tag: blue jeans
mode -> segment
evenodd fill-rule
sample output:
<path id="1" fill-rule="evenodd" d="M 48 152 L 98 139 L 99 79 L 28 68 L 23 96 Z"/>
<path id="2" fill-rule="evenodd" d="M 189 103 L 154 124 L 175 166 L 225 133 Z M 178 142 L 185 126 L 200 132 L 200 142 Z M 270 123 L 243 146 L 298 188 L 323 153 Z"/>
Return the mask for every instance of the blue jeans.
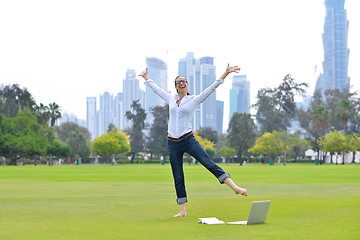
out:
<path id="1" fill-rule="evenodd" d="M 185 187 L 184 175 L 183 168 L 183 157 L 184 153 L 188 153 L 204 166 L 218 179 L 221 184 L 223 184 L 225 179 L 230 177 L 230 175 L 217 165 L 215 163 L 209 156 L 200 144 L 195 138 L 193 134 L 186 134 L 181 137 L 177 139 L 168 137 L 168 151 L 174 180 L 177 197 L 177 203 L 179 204 L 187 202 L 187 197 Z"/>

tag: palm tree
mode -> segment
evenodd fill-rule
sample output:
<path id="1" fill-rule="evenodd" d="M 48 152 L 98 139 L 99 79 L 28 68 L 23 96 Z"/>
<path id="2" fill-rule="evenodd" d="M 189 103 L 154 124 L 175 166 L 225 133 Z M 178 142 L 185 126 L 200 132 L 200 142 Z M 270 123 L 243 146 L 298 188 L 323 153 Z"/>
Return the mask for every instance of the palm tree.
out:
<path id="1" fill-rule="evenodd" d="M 325 128 L 330 119 L 329 114 L 329 113 L 326 107 L 322 105 L 318 105 L 313 111 L 311 116 L 313 121 L 318 129 L 321 125 L 321 127 Z"/>
<path id="2" fill-rule="evenodd" d="M 61 110 L 59 106 L 59 105 L 54 102 L 52 103 L 50 103 L 49 106 L 51 122 L 51 127 L 54 127 L 56 119 L 58 119 L 62 117 Z"/>
<path id="3" fill-rule="evenodd" d="M 43 105 L 45 104 L 40 103 L 40 105 L 36 105 L 35 109 L 36 111 L 36 115 L 38 122 L 38 123 L 42 125 L 48 121 L 50 117 L 50 114 L 48 106 Z"/>
<path id="4" fill-rule="evenodd" d="M 341 100 L 337 108 L 337 118 L 342 121 L 341 122 L 343 126 L 344 134 L 346 130 L 347 123 L 355 117 L 355 108 L 351 101 L 349 100 L 344 99 L 342 100 Z"/>
<path id="5" fill-rule="evenodd" d="M 317 130 L 316 131 L 317 133 L 315 139 L 317 139 L 325 134 L 326 127 L 328 124 L 330 120 L 330 117 L 328 109 L 323 105 L 317 105 L 311 112 L 311 118 L 316 127 Z M 320 160 L 320 148 L 318 148 L 318 156 Z M 324 154 L 322 157 L 324 162 Z"/>

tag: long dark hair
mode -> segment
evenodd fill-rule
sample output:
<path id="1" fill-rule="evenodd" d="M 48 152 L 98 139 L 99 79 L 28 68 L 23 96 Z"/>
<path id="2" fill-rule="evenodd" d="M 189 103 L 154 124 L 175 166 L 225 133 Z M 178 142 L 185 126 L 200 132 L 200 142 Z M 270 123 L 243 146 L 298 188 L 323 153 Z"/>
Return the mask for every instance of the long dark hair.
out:
<path id="1" fill-rule="evenodd" d="M 175 83 L 176 81 L 179 77 L 183 77 L 187 83 L 188 83 L 186 78 L 183 76 L 180 75 L 175 78 Z M 188 90 L 187 95 L 191 95 Z M 176 86 L 176 83 L 175 84 Z M 177 91 L 178 93 L 178 90 Z"/>

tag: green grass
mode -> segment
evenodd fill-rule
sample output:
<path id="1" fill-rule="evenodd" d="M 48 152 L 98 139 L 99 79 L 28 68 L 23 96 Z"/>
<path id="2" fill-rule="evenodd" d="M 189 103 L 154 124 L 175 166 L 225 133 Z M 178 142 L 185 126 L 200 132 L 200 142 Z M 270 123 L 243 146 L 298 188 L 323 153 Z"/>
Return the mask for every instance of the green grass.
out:
<path id="1" fill-rule="evenodd" d="M 245 166 L 223 164 L 222 168 L 231 174 L 233 180 L 249 190 L 249 197 L 236 196 L 227 186 L 219 184 L 215 178 L 200 165 L 185 165 L 185 171 L 188 196 L 187 210 L 188 216 L 184 218 L 174 219 L 170 216 L 178 212 L 170 165 L 124 165 L 110 166 L 106 165 L 52 166 L 0 166 L 0 240 L 74 239 L 78 240 L 107 239 L 283 239 L 360 239 L 360 166 L 356 165 L 312 165 L 293 164 L 272 166 L 257 164 L 249 164 Z M 266 224 L 244 226 L 234 225 L 203 225 L 197 223 L 199 217 L 216 217 L 225 221 L 246 220 L 253 200 L 272 200 Z"/>

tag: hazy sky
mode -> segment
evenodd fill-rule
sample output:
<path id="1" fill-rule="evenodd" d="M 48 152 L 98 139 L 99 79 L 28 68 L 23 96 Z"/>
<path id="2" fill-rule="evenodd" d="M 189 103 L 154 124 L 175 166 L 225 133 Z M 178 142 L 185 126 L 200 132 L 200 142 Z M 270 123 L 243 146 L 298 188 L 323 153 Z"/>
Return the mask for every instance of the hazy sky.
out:
<path id="1" fill-rule="evenodd" d="M 222 73 L 228 63 L 241 66 L 241 74 L 245 74 L 251 83 L 251 104 L 255 104 L 257 89 L 264 87 L 274 87 L 279 85 L 286 74 L 290 74 L 299 82 L 310 83 L 309 94 L 314 90 L 317 75 L 322 71 L 323 52 L 322 37 L 325 14 L 324 0 L 184 0 L 180 1 L 162 0 L 130 0 L 126 1 L 66 0 L 57 1 L 47 0 L 0 0 L 0 84 L 6 85 L 16 83 L 30 91 L 38 104 L 54 102 L 58 103 L 64 111 L 75 114 L 82 119 L 86 119 L 86 97 L 91 96 L 97 97 L 106 90 L 114 94 L 122 91 L 122 83 L 127 69 L 135 69 L 138 74 L 146 67 L 146 57 L 157 57 L 168 62 L 168 75 L 171 87 L 174 78 L 177 74 L 178 61 L 185 56 L 187 52 L 194 52 L 197 59 L 206 56 L 215 57 L 218 78 Z M 346 0 L 349 24 L 348 46 L 350 50 L 349 73 L 354 90 L 360 90 L 360 33 L 360 0 Z M 229 92 L 232 80 L 231 75 L 217 91 L 217 99 L 225 101 L 224 122 L 228 123 L 229 105 Z"/>

